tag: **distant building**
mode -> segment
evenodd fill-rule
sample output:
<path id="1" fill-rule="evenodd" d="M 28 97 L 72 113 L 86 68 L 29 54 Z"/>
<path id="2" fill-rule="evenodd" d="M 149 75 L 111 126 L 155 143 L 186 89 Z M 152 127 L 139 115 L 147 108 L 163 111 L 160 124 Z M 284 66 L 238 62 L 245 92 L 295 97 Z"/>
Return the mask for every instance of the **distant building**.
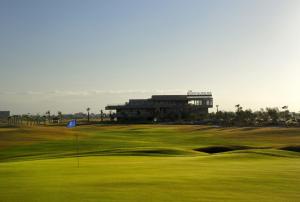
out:
<path id="1" fill-rule="evenodd" d="M 0 118 L 1 120 L 6 119 L 10 116 L 10 111 L 0 111 Z"/>
<path id="2" fill-rule="evenodd" d="M 123 105 L 110 105 L 106 106 L 105 110 L 115 110 L 116 112 L 115 116 L 118 121 L 169 121 L 184 120 L 188 120 L 192 118 L 199 118 L 204 115 L 208 113 L 209 108 L 213 107 L 213 102 L 212 93 L 208 92 L 204 92 L 198 93 L 189 91 L 186 95 L 154 95 L 148 99 L 131 99 Z"/>

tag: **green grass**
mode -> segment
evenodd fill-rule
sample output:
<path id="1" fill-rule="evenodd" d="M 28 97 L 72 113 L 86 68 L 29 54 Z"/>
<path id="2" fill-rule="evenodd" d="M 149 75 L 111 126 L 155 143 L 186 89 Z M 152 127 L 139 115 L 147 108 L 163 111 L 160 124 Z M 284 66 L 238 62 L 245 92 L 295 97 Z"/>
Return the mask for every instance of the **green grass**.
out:
<path id="1" fill-rule="evenodd" d="M 300 153 L 296 151 L 300 144 L 300 129 L 294 128 L 219 128 L 200 126 L 182 126 L 138 125 L 122 126 L 84 126 L 71 129 L 60 127 L 18 128 L 0 128 L 0 201 L 131 201 L 256 201 L 300 201 Z M 210 154 L 198 150 L 205 148 L 226 148 L 232 151 Z M 79 136 L 80 165 L 77 169 L 75 134 Z M 289 148 L 290 145 L 295 151 L 282 150 L 282 148 Z"/>

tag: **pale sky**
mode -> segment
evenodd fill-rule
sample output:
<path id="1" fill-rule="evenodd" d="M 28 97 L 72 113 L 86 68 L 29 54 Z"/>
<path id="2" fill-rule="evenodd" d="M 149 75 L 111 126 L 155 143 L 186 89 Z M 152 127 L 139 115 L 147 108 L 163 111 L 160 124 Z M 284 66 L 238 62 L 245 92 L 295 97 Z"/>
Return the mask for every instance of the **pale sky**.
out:
<path id="1" fill-rule="evenodd" d="M 295 0 L 147 0 L 38 0 L 0 0 L 0 110 L 10 110 L 14 113 L 43 113 L 47 110 L 66 113 L 84 111 L 88 107 L 96 114 L 108 104 L 125 102 L 130 98 L 147 98 L 154 94 L 186 94 L 187 90 L 200 91 L 212 91 L 215 103 L 223 110 L 234 110 L 235 104 L 240 104 L 245 108 L 255 109 L 288 105 L 290 110 L 300 112 L 300 1 Z"/>

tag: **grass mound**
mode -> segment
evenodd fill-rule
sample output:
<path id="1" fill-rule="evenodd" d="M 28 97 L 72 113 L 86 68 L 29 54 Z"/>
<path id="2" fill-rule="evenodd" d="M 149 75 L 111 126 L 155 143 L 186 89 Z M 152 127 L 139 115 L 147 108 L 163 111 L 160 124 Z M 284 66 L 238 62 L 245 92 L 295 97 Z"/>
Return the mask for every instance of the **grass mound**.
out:
<path id="1" fill-rule="evenodd" d="M 176 149 L 162 148 L 150 148 L 148 149 L 140 149 L 128 151 L 126 153 L 128 154 L 140 156 L 175 156 L 182 155 L 182 156 L 187 154 L 190 152 L 184 152 L 186 151 Z"/>
<path id="2" fill-rule="evenodd" d="M 194 153 L 190 151 L 180 150 L 182 149 L 162 148 L 129 148 L 131 149 L 125 148 L 119 148 L 115 149 L 111 149 L 99 151 L 83 152 L 80 153 L 81 156 L 181 156 L 192 155 L 196 153 Z"/>

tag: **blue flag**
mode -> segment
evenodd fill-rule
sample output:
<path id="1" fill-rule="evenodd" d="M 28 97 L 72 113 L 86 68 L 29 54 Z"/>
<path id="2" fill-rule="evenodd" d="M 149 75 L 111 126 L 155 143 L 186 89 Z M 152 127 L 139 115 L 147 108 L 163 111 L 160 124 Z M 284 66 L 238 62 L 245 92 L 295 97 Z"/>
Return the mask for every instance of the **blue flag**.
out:
<path id="1" fill-rule="evenodd" d="M 76 120 L 74 119 L 73 121 L 72 119 L 69 123 L 68 121 L 67 128 L 71 128 L 76 127 Z"/>

